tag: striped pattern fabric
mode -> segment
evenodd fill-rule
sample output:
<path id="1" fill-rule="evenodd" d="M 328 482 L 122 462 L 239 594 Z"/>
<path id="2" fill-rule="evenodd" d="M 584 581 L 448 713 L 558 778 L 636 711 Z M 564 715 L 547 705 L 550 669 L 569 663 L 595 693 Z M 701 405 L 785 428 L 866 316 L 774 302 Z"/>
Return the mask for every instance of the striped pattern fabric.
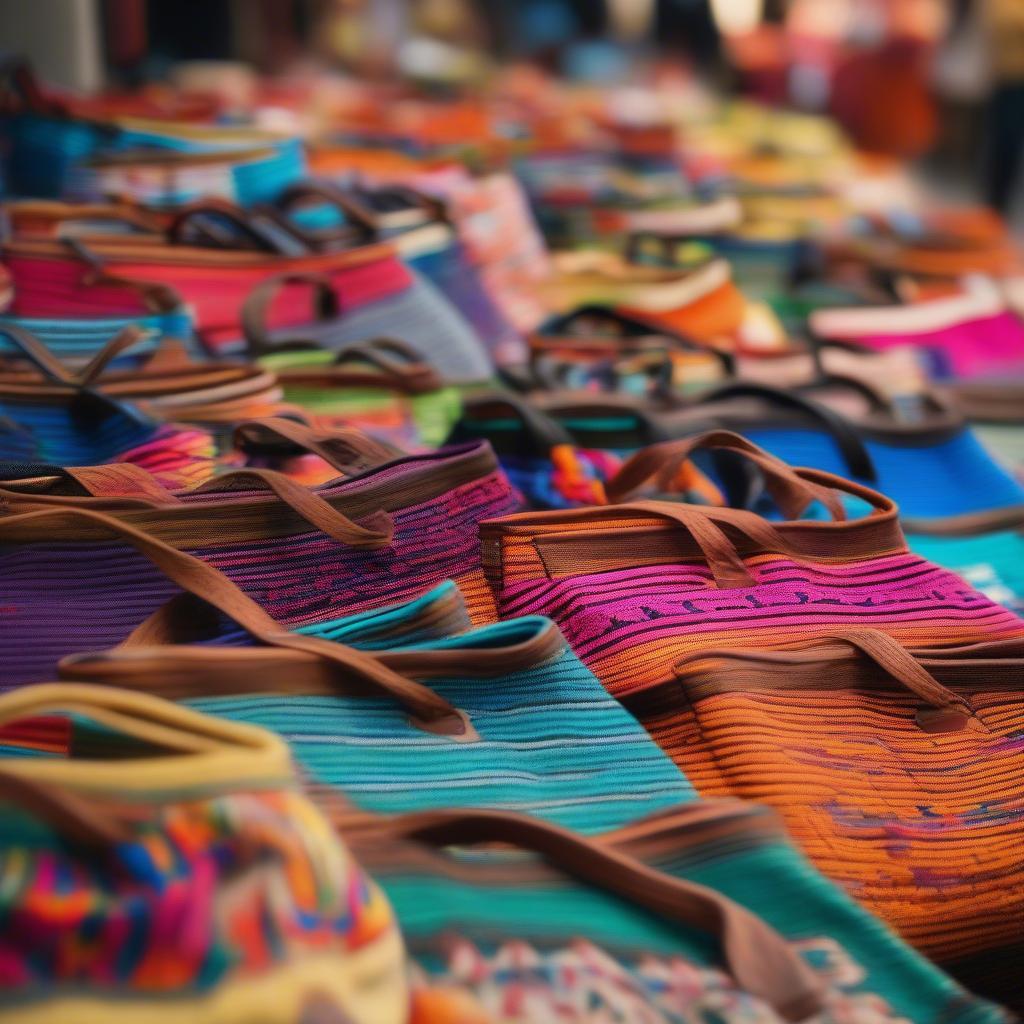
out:
<path id="1" fill-rule="evenodd" d="M 755 584 L 747 588 L 717 589 L 706 561 L 676 553 L 687 548 L 685 531 L 655 514 L 625 510 L 522 514 L 481 527 L 490 578 L 498 582 L 498 604 L 502 615 L 547 614 L 557 621 L 575 650 L 613 694 L 620 697 L 665 681 L 680 658 L 706 648 L 734 645 L 772 647 L 837 628 L 866 626 L 881 629 L 911 647 L 962 644 L 1024 635 L 1024 620 L 978 593 L 956 575 L 906 551 L 904 537 L 893 519 L 881 541 L 875 533 L 879 517 L 870 516 L 847 522 L 818 524 L 831 543 L 827 557 L 797 557 L 777 552 L 752 553 L 743 559 Z M 558 564 L 544 560 L 546 550 L 558 555 Z"/>
<path id="2" fill-rule="evenodd" d="M 905 644 L 920 646 L 976 642 L 1024 635 L 1024 621 L 980 594 L 954 574 L 910 553 L 831 564 L 816 564 L 773 555 L 752 556 L 747 562 L 757 586 L 744 591 L 714 589 L 707 567 L 695 562 L 670 563 L 621 571 L 587 572 L 555 580 L 545 577 L 505 584 L 498 602 L 503 615 L 549 614 L 558 622 L 575 650 L 617 697 L 663 681 L 680 658 L 711 646 L 749 643 L 771 647 L 835 628 L 865 626 L 882 629 Z M 645 529 L 651 522 L 620 520 L 614 525 L 621 530 Z"/>
<path id="3" fill-rule="evenodd" d="M 484 287 L 479 269 L 468 257 L 464 247 L 456 240 L 445 247 L 409 256 L 410 265 L 448 299 L 472 328 L 476 336 L 483 344 L 493 364 L 501 366 L 520 362 L 525 354 L 525 346 L 520 336 Z"/>
<path id="4" fill-rule="evenodd" d="M 531 986 L 544 987 L 550 976 L 535 962 L 527 980 L 509 955 L 527 955 L 524 942 L 545 957 L 583 968 L 577 959 L 565 957 L 565 948 L 582 936 L 617 962 L 616 976 L 628 971 L 633 983 L 616 993 L 615 1006 L 627 1003 L 644 971 L 654 971 L 660 1010 L 676 1010 L 669 1022 L 740 1021 L 777 1022 L 785 1018 L 720 976 L 721 962 L 703 934 L 666 922 L 617 897 L 585 885 L 537 861 L 474 852 L 471 856 L 423 851 L 406 853 L 358 842 L 357 856 L 383 887 L 394 907 L 413 958 L 431 980 L 464 986 L 492 1007 L 509 998 L 511 1021 L 544 1019 L 516 1016 L 527 1011 Z M 770 812 L 753 805 L 694 804 L 689 823 L 686 808 L 678 811 L 675 837 L 643 840 L 644 822 L 615 834 L 623 850 L 671 876 L 709 886 L 748 908 L 775 928 L 823 980 L 825 992 L 819 1020 L 999 1022 L 1007 1019 L 1000 1010 L 968 994 L 815 872 L 791 845 Z M 570 992 L 581 986 L 589 997 L 600 983 L 591 960 L 578 974 L 558 979 Z M 689 984 L 680 1003 L 664 973 L 666 958 Z M 477 952 L 494 966 L 477 962 L 470 980 L 459 957 Z M 721 1001 L 712 1001 L 706 986 L 723 986 Z M 626 1020 L 662 1021 L 649 1007 L 648 1015 Z M 710 1002 L 706 1015 L 698 1012 L 702 997 Z M 451 935 L 462 940 L 452 950 Z"/>
<path id="5" fill-rule="evenodd" d="M 1015 845 L 1024 819 L 1024 781 L 1019 770 L 1024 747 L 1024 699 L 1019 684 L 1024 668 L 1020 642 L 918 651 L 907 657 L 973 710 L 968 727 L 936 732 L 921 727 L 922 697 L 860 652 L 839 630 L 836 635 L 768 651 L 755 647 L 708 650 L 679 661 L 671 681 L 624 700 L 659 744 L 687 774 L 703 797 L 734 796 L 772 805 L 780 811 L 793 838 L 818 868 L 916 947 L 975 991 L 1021 1010 L 1018 967 L 1024 949 L 1018 924 L 1024 914 L 1024 871 Z"/>
<path id="6" fill-rule="evenodd" d="M 207 680 L 189 705 L 205 713 L 267 728 L 285 739 L 311 785 L 338 788 L 360 808 L 383 814 L 456 806 L 494 808 L 526 812 L 587 834 L 617 827 L 637 817 L 691 799 L 694 792 L 679 771 L 578 660 L 550 620 L 531 616 L 445 637 L 453 622 L 453 609 L 443 607 L 455 601 L 454 622 L 466 615 L 454 585 L 448 584 L 410 605 L 301 628 L 299 632 L 369 649 L 438 651 L 509 650 L 509 670 L 431 678 L 428 685 L 467 715 L 481 739 L 461 744 L 446 736 L 429 734 L 409 723 L 408 712 L 388 698 L 356 698 L 260 689 L 243 695 L 217 696 Z M 515 650 L 529 644 L 534 651 L 526 662 Z"/>
<path id="7" fill-rule="evenodd" d="M 91 465 L 108 461 L 130 448 L 140 445 L 153 438 L 157 430 L 156 423 L 136 409 L 89 393 L 77 393 L 70 391 L 59 399 L 28 400 L 0 391 L 0 415 L 14 422 L 33 439 L 33 457 L 39 461 L 70 465 Z M 2 458 L 10 457 L 10 453 L 0 452 Z"/>
<path id="8" fill-rule="evenodd" d="M 167 338 L 190 342 L 193 337 L 192 317 L 186 308 L 167 313 L 117 317 L 45 318 L 4 316 L 0 317 L 0 330 L 9 325 L 26 329 L 43 341 L 48 349 L 63 362 L 70 366 L 86 363 L 125 327 L 136 326 L 146 331 L 146 337 L 129 352 L 120 357 L 113 365 L 117 367 L 130 367 L 145 359 Z M 0 333 L 0 355 L 18 355 L 18 350 Z"/>
<path id="9" fill-rule="evenodd" d="M 891 438 L 875 439 L 865 436 L 865 445 L 878 475 L 873 486 L 897 502 L 904 517 L 922 519 L 960 515 L 990 509 L 1024 505 L 1024 486 L 990 455 L 970 428 L 963 426 L 958 430 L 930 441 L 909 431 L 904 445 Z M 744 436 L 792 465 L 808 466 L 838 474 L 851 475 L 833 439 L 823 431 L 775 427 L 743 428 Z"/>
<path id="10" fill-rule="evenodd" d="M 330 350 L 341 351 L 348 345 L 358 344 L 377 337 L 397 337 L 417 352 L 424 362 L 436 369 L 442 378 L 453 383 L 482 382 L 492 377 L 493 368 L 484 348 L 471 326 L 438 288 L 414 269 L 409 268 L 410 282 L 408 287 L 377 302 L 365 303 L 354 309 L 346 309 L 345 290 L 339 289 L 343 306 L 341 315 L 334 319 L 304 324 L 270 333 L 274 344 L 282 344 L 290 340 L 312 341 Z"/>
<path id="11" fill-rule="evenodd" d="M 377 244 L 330 254 L 290 258 L 248 251 L 227 252 L 186 246 L 114 243 L 90 236 L 89 249 L 102 259 L 111 274 L 141 282 L 158 282 L 173 289 L 193 311 L 196 334 L 207 347 L 218 352 L 240 349 L 243 332 L 239 314 L 246 297 L 258 283 L 284 272 L 327 274 L 348 311 L 393 297 L 398 298 L 413 285 L 413 277 L 390 245 Z M 90 266 L 70 255 L 66 247 L 45 240 L 13 241 L 2 254 L 14 284 L 14 301 L 10 312 L 18 316 L 61 318 L 65 317 L 135 315 L 145 312 L 137 288 L 106 285 L 86 288 Z M 308 290 L 287 290 L 273 305 L 270 327 L 297 327 L 310 321 Z"/>
<path id="12" fill-rule="evenodd" d="M 281 622 L 292 625 L 328 620 L 419 594 L 426 587 L 451 578 L 460 584 L 475 622 L 495 620 L 493 597 L 480 569 L 478 522 L 516 509 L 517 500 L 487 445 L 469 445 L 403 459 L 317 488 L 315 492 L 340 513 L 357 522 L 384 510 L 395 526 L 391 542 L 377 548 L 348 546 L 316 529 L 267 492 L 184 493 L 181 506 L 167 509 L 111 508 L 108 499 L 98 499 L 103 510 L 211 563 L 222 571 Z M 112 647 L 174 593 L 175 587 L 135 549 L 104 537 L 103 532 L 72 527 L 63 532 L 10 516 L 0 519 L 0 603 L 5 609 L 0 628 L 12 654 L 0 670 L 0 685 L 5 687 L 50 678 L 60 657 L 79 651 Z M 91 499 L 72 499 L 88 507 Z M 71 620 L 66 608 L 77 609 Z"/>
<path id="13" fill-rule="evenodd" d="M 167 488 L 179 489 L 198 485 L 214 475 L 217 446 L 212 433 L 199 427 L 158 422 L 129 404 L 115 401 L 91 391 L 83 391 L 55 399 L 29 400 L 0 393 L 0 461 L 38 463 L 68 466 L 124 462 L 136 464 L 149 471 Z"/>
<path id="14" fill-rule="evenodd" d="M 239 694 L 237 684 L 215 674 L 189 684 L 178 677 L 170 681 L 174 696 L 205 713 L 267 728 L 287 741 L 312 793 L 326 800 L 324 786 L 337 791 L 367 812 L 396 813 L 459 806 L 523 811 L 587 834 L 621 826 L 635 817 L 691 799 L 694 793 L 682 774 L 574 656 L 551 620 L 531 617 L 471 630 L 465 605 L 455 584 L 446 583 L 411 602 L 301 628 L 297 632 L 366 650 L 442 653 L 488 652 L 470 672 L 448 671 L 430 678 L 428 685 L 468 717 L 479 738 L 458 743 L 449 736 L 427 732 L 410 722 L 408 711 L 388 698 L 322 692 L 284 681 L 253 679 L 251 690 Z M 165 683 L 146 673 L 146 660 L 133 664 L 130 648 L 118 652 L 120 685 L 158 692 Z M 60 667 L 65 679 L 91 678 L 92 664 L 70 659 Z M 227 632 L 209 643 L 218 647 L 250 646 L 253 641 L 243 632 Z"/>

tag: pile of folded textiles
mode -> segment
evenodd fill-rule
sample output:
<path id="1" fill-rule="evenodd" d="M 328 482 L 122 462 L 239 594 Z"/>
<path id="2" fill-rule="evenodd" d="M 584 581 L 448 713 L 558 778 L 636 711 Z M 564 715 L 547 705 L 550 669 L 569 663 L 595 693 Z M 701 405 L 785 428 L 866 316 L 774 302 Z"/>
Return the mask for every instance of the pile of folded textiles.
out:
<path id="1" fill-rule="evenodd" d="M 873 167 L 827 123 L 733 105 L 693 119 L 665 88 L 650 88 L 637 120 L 614 95 L 561 89 L 533 104 L 499 78 L 475 101 L 381 93 L 376 85 L 291 137 L 218 121 L 217 110 L 179 95 L 165 119 L 144 121 L 101 99 L 76 107 L 12 65 L 5 88 L 0 343 L 0 917 L 0 1024 L 681 1024 L 685 1022 L 1002 1024 L 1024 1008 L 1024 267 L 1002 224 L 982 211 L 938 208 L 918 196 L 893 210 L 864 204 Z"/>

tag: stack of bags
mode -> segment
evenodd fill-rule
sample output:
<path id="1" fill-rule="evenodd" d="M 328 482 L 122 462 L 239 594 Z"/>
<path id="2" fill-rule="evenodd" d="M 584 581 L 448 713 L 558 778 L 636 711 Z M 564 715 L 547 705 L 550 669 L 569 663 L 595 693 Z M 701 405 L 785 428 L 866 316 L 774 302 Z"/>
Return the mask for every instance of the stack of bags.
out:
<path id="1" fill-rule="evenodd" d="M 635 97 L 558 89 L 542 104 L 501 82 L 473 102 L 397 97 L 370 85 L 311 139 L 219 124 L 223 111 L 179 95 L 144 123 L 128 103 L 58 101 L 18 66 L 7 81 L 0 391 L 0 886 L 2 1024 L 445 1024 L 775 1022 L 1002 1024 L 1024 1009 L 1018 965 L 1024 946 L 1024 620 L 1022 422 L 1015 375 L 1024 372 L 1017 255 L 1002 226 L 981 213 L 867 203 L 865 179 L 898 176 L 851 151 L 828 124 L 729 106 L 696 124 L 664 90 Z"/>

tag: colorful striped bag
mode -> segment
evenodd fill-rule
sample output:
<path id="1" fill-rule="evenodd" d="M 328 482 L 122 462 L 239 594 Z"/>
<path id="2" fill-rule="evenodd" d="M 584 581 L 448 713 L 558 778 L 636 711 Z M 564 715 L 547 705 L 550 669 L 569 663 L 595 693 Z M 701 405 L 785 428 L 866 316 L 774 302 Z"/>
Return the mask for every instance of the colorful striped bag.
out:
<path id="1" fill-rule="evenodd" d="M 59 666 L 63 678 L 114 684 L 186 702 L 201 711 L 268 728 L 287 739 L 315 797 L 339 790 L 366 812 L 390 813 L 457 806 L 502 808 L 527 812 L 583 832 L 600 831 L 693 797 L 693 791 L 681 774 L 581 664 L 551 621 L 534 616 L 470 630 L 463 598 L 451 582 L 409 603 L 286 631 L 213 568 L 148 537 L 137 545 L 186 591 L 144 623 L 116 650 L 69 656 Z M 232 631 L 201 644 L 211 606 L 227 616 Z"/>
<path id="2" fill-rule="evenodd" d="M 354 427 L 406 448 L 441 446 L 448 436 L 462 409 L 461 391 L 457 386 L 448 384 L 405 343 L 391 338 L 378 338 L 350 346 L 338 354 L 312 344 L 308 347 L 293 347 L 261 357 L 259 363 L 277 377 L 287 401 L 302 408 L 320 428 Z"/>
<path id="3" fill-rule="evenodd" d="M 74 374 L 53 357 L 40 342 L 21 328 L 9 325 L 0 330 L 7 343 L 29 358 L 46 379 L 22 372 L 0 372 L 0 419 L 5 425 L 0 431 L 0 460 L 61 465 L 125 462 L 153 470 L 163 485 L 175 488 L 201 482 L 211 476 L 214 438 L 201 428 L 164 423 L 136 406 L 94 386 L 93 374 L 103 370 L 103 358 L 133 344 L 138 335 L 133 327 L 115 339 L 105 354 L 79 374 Z"/>
<path id="4" fill-rule="evenodd" d="M 660 475 L 667 490 L 690 454 L 710 447 L 743 454 L 758 467 L 785 520 L 772 522 L 745 510 L 649 501 L 561 512 L 525 513 L 481 525 L 483 561 L 503 615 L 548 614 L 558 622 L 574 650 L 617 698 L 665 681 L 680 658 L 713 646 L 777 646 L 843 627 L 875 627 L 912 646 L 955 645 L 1022 636 L 1024 621 L 979 594 L 954 575 L 907 551 L 894 503 L 869 489 L 820 471 L 791 468 L 735 434 L 717 431 L 653 447 L 635 455 L 606 487 L 610 500 L 625 499 L 651 475 Z M 858 519 L 847 519 L 843 499 L 858 498 L 871 511 Z M 825 507 L 831 519 L 795 519 L 811 506 Z"/>
<path id="5" fill-rule="evenodd" d="M 462 586 L 475 621 L 494 621 L 494 603 L 479 566 L 478 521 L 517 507 L 510 487 L 487 446 L 477 445 L 403 458 L 311 490 L 274 471 L 247 469 L 224 475 L 189 493 L 156 495 L 134 481 L 113 480 L 52 481 L 51 493 L 40 494 L 38 486 L 5 487 L 2 495 L 18 509 L 44 509 L 0 517 L 0 603 L 5 607 L 0 632 L 11 640 L 12 656 L 0 672 L 3 687 L 44 679 L 53 672 L 59 658 L 74 651 L 99 649 L 116 644 L 174 592 L 166 576 L 105 525 L 86 521 L 69 509 L 66 519 L 54 514 L 52 505 L 96 507 L 218 567 L 279 620 L 290 625 L 333 618 L 413 596 L 432 584 L 451 578 Z M 70 607 L 77 609 L 72 623 L 63 611 Z"/>
<path id="6" fill-rule="evenodd" d="M 304 215 L 341 222 L 341 236 L 353 223 L 364 231 L 366 241 L 393 240 L 405 262 L 448 298 L 466 320 L 497 366 L 519 361 L 523 354 L 522 339 L 485 289 L 479 270 L 450 224 L 444 203 L 404 186 L 370 189 L 365 187 L 342 189 L 325 181 L 296 185 L 281 196 L 276 205 L 289 216 L 289 224 L 303 223 Z M 314 231 L 298 227 L 301 236 L 313 250 L 329 249 L 337 245 L 339 229 L 328 224 Z"/>
<path id="7" fill-rule="evenodd" d="M 417 1024 L 565 1021 L 593 1024 L 695 1024 L 706 1021 L 769 1024 L 791 1021 L 940 1024 L 1008 1021 L 1008 1015 L 962 989 L 814 871 L 790 844 L 778 820 L 768 810 L 734 800 L 686 804 L 589 840 L 547 823 L 507 813 L 451 811 L 404 816 L 358 830 L 343 807 L 333 817 L 392 901 L 412 957 L 433 990 L 417 997 Z M 466 994 L 483 1004 L 484 1014 L 467 1013 Z M 496 842 L 514 847 L 510 854 L 493 850 Z M 462 849 L 483 842 L 485 850 Z"/>
<path id="8" fill-rule="evenodd" d="M 3 246 L 2 255 L 15 287 L 11 313 L 18 316 L 53 318 L 143 313 L 142 294 L 149 288 L 170 289 L 194 310 L 196 332 L 203 345 L 213 352 L 239 350 L 243 342 L 242 305 L 257 284 L 292 274 L 327 279 L 344 312 L 341 324 L 328 321 L 335 332 L 355 322 L 363 332 L 348 340 L 361 340 L 409 324 L 434 331 L 436 322 L 447 324 L 457 336 L 472 335 L 468 326 L 434 288 L 407 268 L 392 245 L 381 243 L 320 254 L 306 254 L 303 246 L 280 246 L 285 235 L 278 227 L 256 231 L 244 212 L 209 203 L 184 210 L 163 233 L 119 237 L 110 233 L 77 233 L 72 237 L 18 233 Z M 266 329 L 292 329 L 315 322 L 308 309 L 308 286 L 280 286 L 280 293 L 266 312 Z M 230 248 L 210 246 L 208 236 L 212 220 L 231 223 Z M 485 378 L 489 369 L 482 354 L 471 368 Z M 194 236 L 198 225 L 204 225 L 203 245 L 183 243 Z M 63 219 L 72 223 L 81 218 L 75 207 L 69 207 Z M 251 247 L 241 247 L 243 236 Z"/>
<path id="9" fill-rule="evenodd" d="M 0 395 L 29 407 L 65 404 L 69 395 L 88 390 L 117 402 L 126 403 L 159 421 L 195 424 L 221 433 L 240 420 L 272 416 L 284 410 L 281 391 L 273 374 L 258 367 L 226 362 L 200 362 L 192 360 L 180 342 L 164 340 L 152 347 L 141 328 L 131 324 L 106 341 L 77 373 L 37 338 L 21 329 L 6 335 L 8 344 L 21 358 L 0 358 Z M 133 353 L 144 342 L 148 355 L 129 370 L 112 367 L 123 355 Z"/>
<path id="10" fill-rule="evenodd" d="M 716 646 L 688 653 L 675 664 L 664 682 L 627 697 L 624 701 L 705 796 L 738 796 L 773 805 L 783 816 L 791 835 L 816 866 L 911 943 L 974 991 L 1022 1009 L 1017 973 L 1022 948 L 1018 923 L 1024 913 L 1024 873 L 1015 849 L 1024 825 L 1021 724 L 1024 714 L 1024 642 L 1019 639 L 909 650 L 878 629 L 850 625 L 780 647 Z"/>
<path id="11" fill-rule="evenodd" d="M 0 897 L 4 923 L 0 936 L 4 976 L 0 1021 L 21 1024 L 170 1024 L 186 1018 L 201 1024 L 297 1024 L 340 1019 L 358 1024 L 407 1024 L 409 996 L 402 940 L 386 898 L 354 861 L 322 816 L 299 791 L 286 746 L 266 731 L 211 718 L 147 696 L 101 687 L 47 684 L 0 696 L 0 730 L 39 723 L 64 729 L 67 745 L 55 754 L 29 741 L 0 739 L 0 803 L 5 814 L 0 859 L 7 882 Z"/>

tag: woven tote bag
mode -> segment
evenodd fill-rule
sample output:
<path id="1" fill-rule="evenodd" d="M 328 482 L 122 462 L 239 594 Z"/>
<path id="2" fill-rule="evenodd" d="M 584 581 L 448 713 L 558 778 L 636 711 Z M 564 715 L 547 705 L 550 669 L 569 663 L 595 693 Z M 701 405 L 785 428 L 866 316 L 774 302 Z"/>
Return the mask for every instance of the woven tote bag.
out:
<path id="1" fill-rule="evenodd" d="M 157 120 L 144 117 L 120 116 L 98 104 L 47 95 L 26 63 L 14 60 L 3 69 L 4 106 L 0 119 L 8 141 L 1 170 L 7 188 L 13 195 L 61 198 L 73 195 L 96 199 L 113 193 L 107 189 L 127 182 L 114 182 L 90 165 L 92 158 L 120 152 L 161 151 L 168 153 L 219 154 L 225 162 L 220 185 L 226 197 L 245 204 L 267 201 L 304 176 L 306 166 L 304 148 L 299 140 L 252 129 Z M 208 176 L 202 185 L 205 193 L 211 184 Z"/>
<path id="2" fill-rule="evenodd" d="M 349 346 L 338 354 L 316 346 L 293 348 L 261 357 L 260 364 L 275 375 L 282 387 L 285 400 L 302 408 L 321 428 L 352 426 L 407 448 L 418 446 L 437 447 L 444 443 L 461 412 L 462 400 L 460 388 L 444 382 L 432 367 L 420 360 L 418 354 L 403 342 L 389 338 L 380 338 Z"/>
<path id="3" fill-rule="evenodd" d="M 312 342 L 328 350 L 339 351 L 377 337 L 395 337 L 409 347 L 419 359 L 452 384 L 485 381 L 493 375 L 493 368 L 482 345 L 468 324 L 433 285 L 409 269 L 410 287 L 384 301 L 356 305 L 349 302 L 344 288 L 322 276 L 294 272 L 272 277 L 256 286 L 242 305 L 241 318 L 250 357 L 262 357 L 280 347 L 291 348 L 298 342 Z M 316 319 L 307 318 L 299 327 L 270 331 L 268 317 L 281 294 L 292 294 L 299 289 L 314 292 Z"/>
<path id="4" fill-rule="evenodd" d="M 10 312 L 16 316 L 47 317 L 134 314 L 144 311 L 143 293 L 153 286 L 171 290 L 194 311 L 196 333 L 204 345 L 213 352 L 241 350 L 243 333 L 240 311 L 247 296 L 261 282 L 288 272 L 326 276 L 352 315 L 364 305 L 390 307 L 388 300 L 401 301 L 401 308 L 436 315 L 439 306 L 455 317 L 442 298 L 432 293 L 425 306 L 415 298 L 425 293 L 391 245 L 377 244 L 322 254 L 282 253 L 279 244 L 281 231 L 256 233 L 242 213 L 208 203 L 183 211 L 161 235 L 77 234 L 73 237 L 14 236 L 2 249 L 16 292 Z M 302 289 L 286 288 L 269 311 L 270 328 L 296 327 L 309 323 L 308 300 Z M 254 248 L 230 248 L 178 243 L 199 225 L 214 219 L 232 224 L 232 240 L 243 235 Z M 73 207 L 68 216 L 78 219 Z"/>
<path id="5" fill-rule="evenodd" d="M 1 329 L 7 342 L 30 359 L 43 376 L 43 381 L 33 373 L 0 371 L 0 461 L 64 465 L 127 462 L 152 470 L 166 487 L 181 487 L 207 480 L 213 471 L 214 440 L 211 434 L 200 428 L 165 423 L 134 405 L 95 387 L 91 375 L 103 369 L 103 359 L 133 344 L 139 332 L 128 327 L 93 364 L 77 375 L 57 361 L 35 337 L 16 326 Z"/>
<path id="6" fill-rule="evenodd" d="M 140 313 L 136 316 L 44 318 L 0 316 L 0 332 L 7 326 L 19 327 L 40 339 L 53 354 L 68 366 L 78 368 L 86 364 L 114 337 L 128 327 L 136 327 L 143 331 L 139 343 L 130 351 L 119 356 L 112 366 L 119 369 L 128 368 L 142 361 L 165 341 L 181 342 L 191 354 L 194 347 L 192 318 L 186 309 L 179 308 L 161 312 Z M 17 354 L 17 350 L 0 334 L 0 355 Z"/>
<path id="7" fill-rule="evenodd" d="M 731 279 L 730 269 L 726 261 L 716 260 L 691 273 L 632 265 L 611 254 L 594 251 L 559 254 L 555 274 L 543 292 L 552 312 L 566 314 L 579 307 L 592 304 L 607 307 L 630 317 L 637 317 L 704 343 L 714 343 L 730 349 L 737 345 L 746 313 L 746 301 Z"/>
<path id="8" fill-rule="evenodd" d="M 471 994 L 501 1021 L 558 1020 L 664 1024 L 704 1020 L 747 1022 L 871 1020 L 928 1022 L 1008 1020 L 1006 1013 L 966 992 L 813 870 L 793 847 L 771 811 L 735 800 L 683 805 L 598 837 L 584 838 L 547 823 L 507 813 L 452 811 L 409 815 L 355 829 L 344 807 L 333 816 L 393 904 L 411 955 L 436 990 L 427 1022 L 460 1021 L 458 995 Z M 493 850 L 496 841 L 514 847 L 511 855 Z M 462 851 L 470 843 L 489 845 L 482 850 Z M 527 850 L 542 854 L 543 861 L 522 855 Z"/>
<path id="9" fill-rule="evenodd" d="M 603 450 L 597 445 L 589 447 L 576 444 L 568 429 L 536 408 L 528 399 L 510 392 L 481 392 L 463 399 L 463 414 L 449 435 L 448 443 L 457 443 L 484 438 L 492 445 L 506 474 L 531 508 L 564 508 L 606 503 L 603 482 L 617 472 L 623 462 L 617 453 Z M 647 437 L 647 444 L 664 438 L 659 432 Z"/>
<path id="10" fill-rule="evenodd" d="M 46 684 L 0 697 L 0 730 L 40 722 L 65 731 L 66 747 L 55 755 L 37 746 L 0 739 L 0 770 L 4 824 L 0 855 L 9 883 L 2 894 L 4 978 L 0 1020 L 26 1024 L 176 1022 L 186 1018 L 204 1024 L 300 1024 L 313 1020 L 343 1020 L 366 1024 L 406 1024 L 409 1004 L 402 941 L 387 899 L 344 848 L 328 823 L 301 793 L 284 743 L 263 730 L 217 720 L 150 697 L 101 687 Z"/>
<path id="11" fill-rule="evenodd" d="M 551 317 L 528 336 L 533 366 L 545 358 L 582 360 L 597 357 L 612 359 L 622 356 L 637 356 L 654 351 L 662 351 L 671 363 L 672 371 L 669 383 L 673 391 L 683 394 L 694 393 L 734 376 L 737 358 L 730 352 L 702 344 L 687 336 L 664 325 L 636 315 L 627 316 L 613 309 L 594 304 L 584 304 L 563 315 Z"/>
<path id="12" fill-rule="evenodd" d="M 971 421 L 974 431 L 988 450 L 1019 479 L 1024 475 L 1024 375 L 1009 373 L 997 376 L 986 376 L 960 382 L 951 382 L 949 387 L 957 405 Z"/>
<path id="13" fill-rule="evenodd" d="M 674 480 L 680 463 L 696 450 L 709 447 L 745 453 L 758 467 L 787 520 L 774 523 L 742 510 L 651 501 L 561 512 L 524 513 L 480 526 L 484 568 L 496 591 L 502 615 L 547 614 L 558 622 L 574 650 L 618 698 L 661 682 L 682 657 L 710 646 L 775 646 L 853 624 L 881 629 L 909 646 L 952 645 L 1016 637 L 1024 633 L 1024 621 L 971 589 L 962 579 L 907 551 L 894 503 L 869 489 L 815 470 L 795 470 L 732 433 L 710 432 L 689 440 L 658 445 L 633 457 L 606 487 L 610 499 L 623 499 L 655 472 Z M 872 512 L 857 519 L 845 519 L 843 496 L 857 496 Z M 832 520 L 793 518 L 813 504 L 825 506 Z"/>
<path id="14" fill-rule="evenodd" d="M 349 224 L 355 224 L 365 232 L 367 241 L 393 240 L 407 264 L 447 297 L 471 327 L 497 365 L 520 361 L 523 354 L 523 344 L 516 330 L 496 305 L 485 288 L 479 272 L 449 223 L 443 202 L 428 197 L 408 187 L 341 189 L 327 182 L 315 182 L 292 187 L 275 204 L 293 219 L 301 222 L 304 214 L 341 220 L 344 232 Z M 336 244 L 337 229 L 327 226 L 315 231 L 297 229 L 313 250 L 329 248 Z"/>
<path id="15" fill-rule="evenodd" d="M 104 525 L 83 519 L 67 505 L 98 508 L 218 567 L 286 625 L 327 620 L 414 596 L 425 588 L 449 578 L 460 583 L 475 621 L 495 621 L 494 601 L 480 569 L 478 521 L 516 508 L 516 501 L 491 452 L 483 446 L 466 446 L 435 454 L 407 457 L 312 490 L 272 470 L 244 470 L 220 476 L 190 493 L 159 496 L 118 479 L 113 488 L 77 473 L 77 494 L 9 492 L 23 509 L 41 509 L 0 518 L 3 605 L 11 610 L 0 627 L 6 637 L 18 637 L 17 654 L 0 673 L 4 687 L 45 678 L 64 654 L 113 646 L 172 594 L 172 586 L 160 570 Z M 67 608 L 76 608 L 74 623 L 67 621 Z M 58 479 L 54 490 L 72 490 Z M 101 493 L 81 495 L 91 487 Z"/>
<path id="16" fill-rule="evenodd" d="M 833 309 L 815 311 L 810 318 L 810 327 L 816 335 L 823 338 L 853 341 L 876 350 L 911 345 L 920 353 L 931 376 L 937 379 L 967 378 L 1021 367 L 1024 362 L 1024 324 L 993 288 L 991 292 L 967 293 L 927 300 L 900 307 Z"/>
<path id="17" fill-rule="evenodd" d="M 1024 800 L 1019 737 L 1024 708 L 1024 643 L 1019 639 L 910 651 L 881 630 L 856 627 L 834 630 L 782 647 L 719 647 L 690 653 L 676 663 L 668 680 L 624 701 L 705 796 L 738 796 L 773 805 L 782 815 L 793 838 L 818 868 L 896 930 L 907 941 L 978 993 L 1022 1009 L 1016 969 L 1022 951 L 1018 923 L 1024 911 L 1024 876 L 1014 841 L 1021 831 Z"/>
<path id="18" fill-rule="evenodd" d="M 529 813 L 584 832 L 596 832 L 694 797 L 690 785 L 629 714 L 623 711 L 575 656 L 551 621 L 534 616 L 451 635 L 449 629 L 467 616 L 456 591 L 427 595 L 410 604 L 304 627 L 290 635 L 211 567 L 148 538 L 145 548 L 187 592 L 141 625 L 123 645 L 109 652 L 85 653 L 64 659 L 59 670 L 65 678 L 99 681 L 181 700 L 208 713 L 269 728 L 287 740 L 315 798 L 328 801 L 339 792 L 367 812 L 390 813 L 457 806 L 505 808 Z M 210 644 L 181 643 L 205 616 L 203 598 L 212 595 L 212 604 L 248 631 Z"/>
<path id="19" fill-rule="evenodd" d="M 32 406 L 66 402 L 69 389 L 90 390 L 115 401 L 127 403 L 158 420 L 195 424 L 222 432 L 238 421 L 274 415 L 283 410 L 281 389 L 272 373 L 236 363 L 192 361 L 183 345 L 168 340 L 149 348 L 146 358 L 128 371 L 111 367 L 123 354 L 133 352 L 146 339 L 141 327 L 130 325 L 108 340 L 78 372 L 72 369 L 39 339 L 21 330 L 5 337 L 20 359 L 0 359 L 0 394 Z"/>

